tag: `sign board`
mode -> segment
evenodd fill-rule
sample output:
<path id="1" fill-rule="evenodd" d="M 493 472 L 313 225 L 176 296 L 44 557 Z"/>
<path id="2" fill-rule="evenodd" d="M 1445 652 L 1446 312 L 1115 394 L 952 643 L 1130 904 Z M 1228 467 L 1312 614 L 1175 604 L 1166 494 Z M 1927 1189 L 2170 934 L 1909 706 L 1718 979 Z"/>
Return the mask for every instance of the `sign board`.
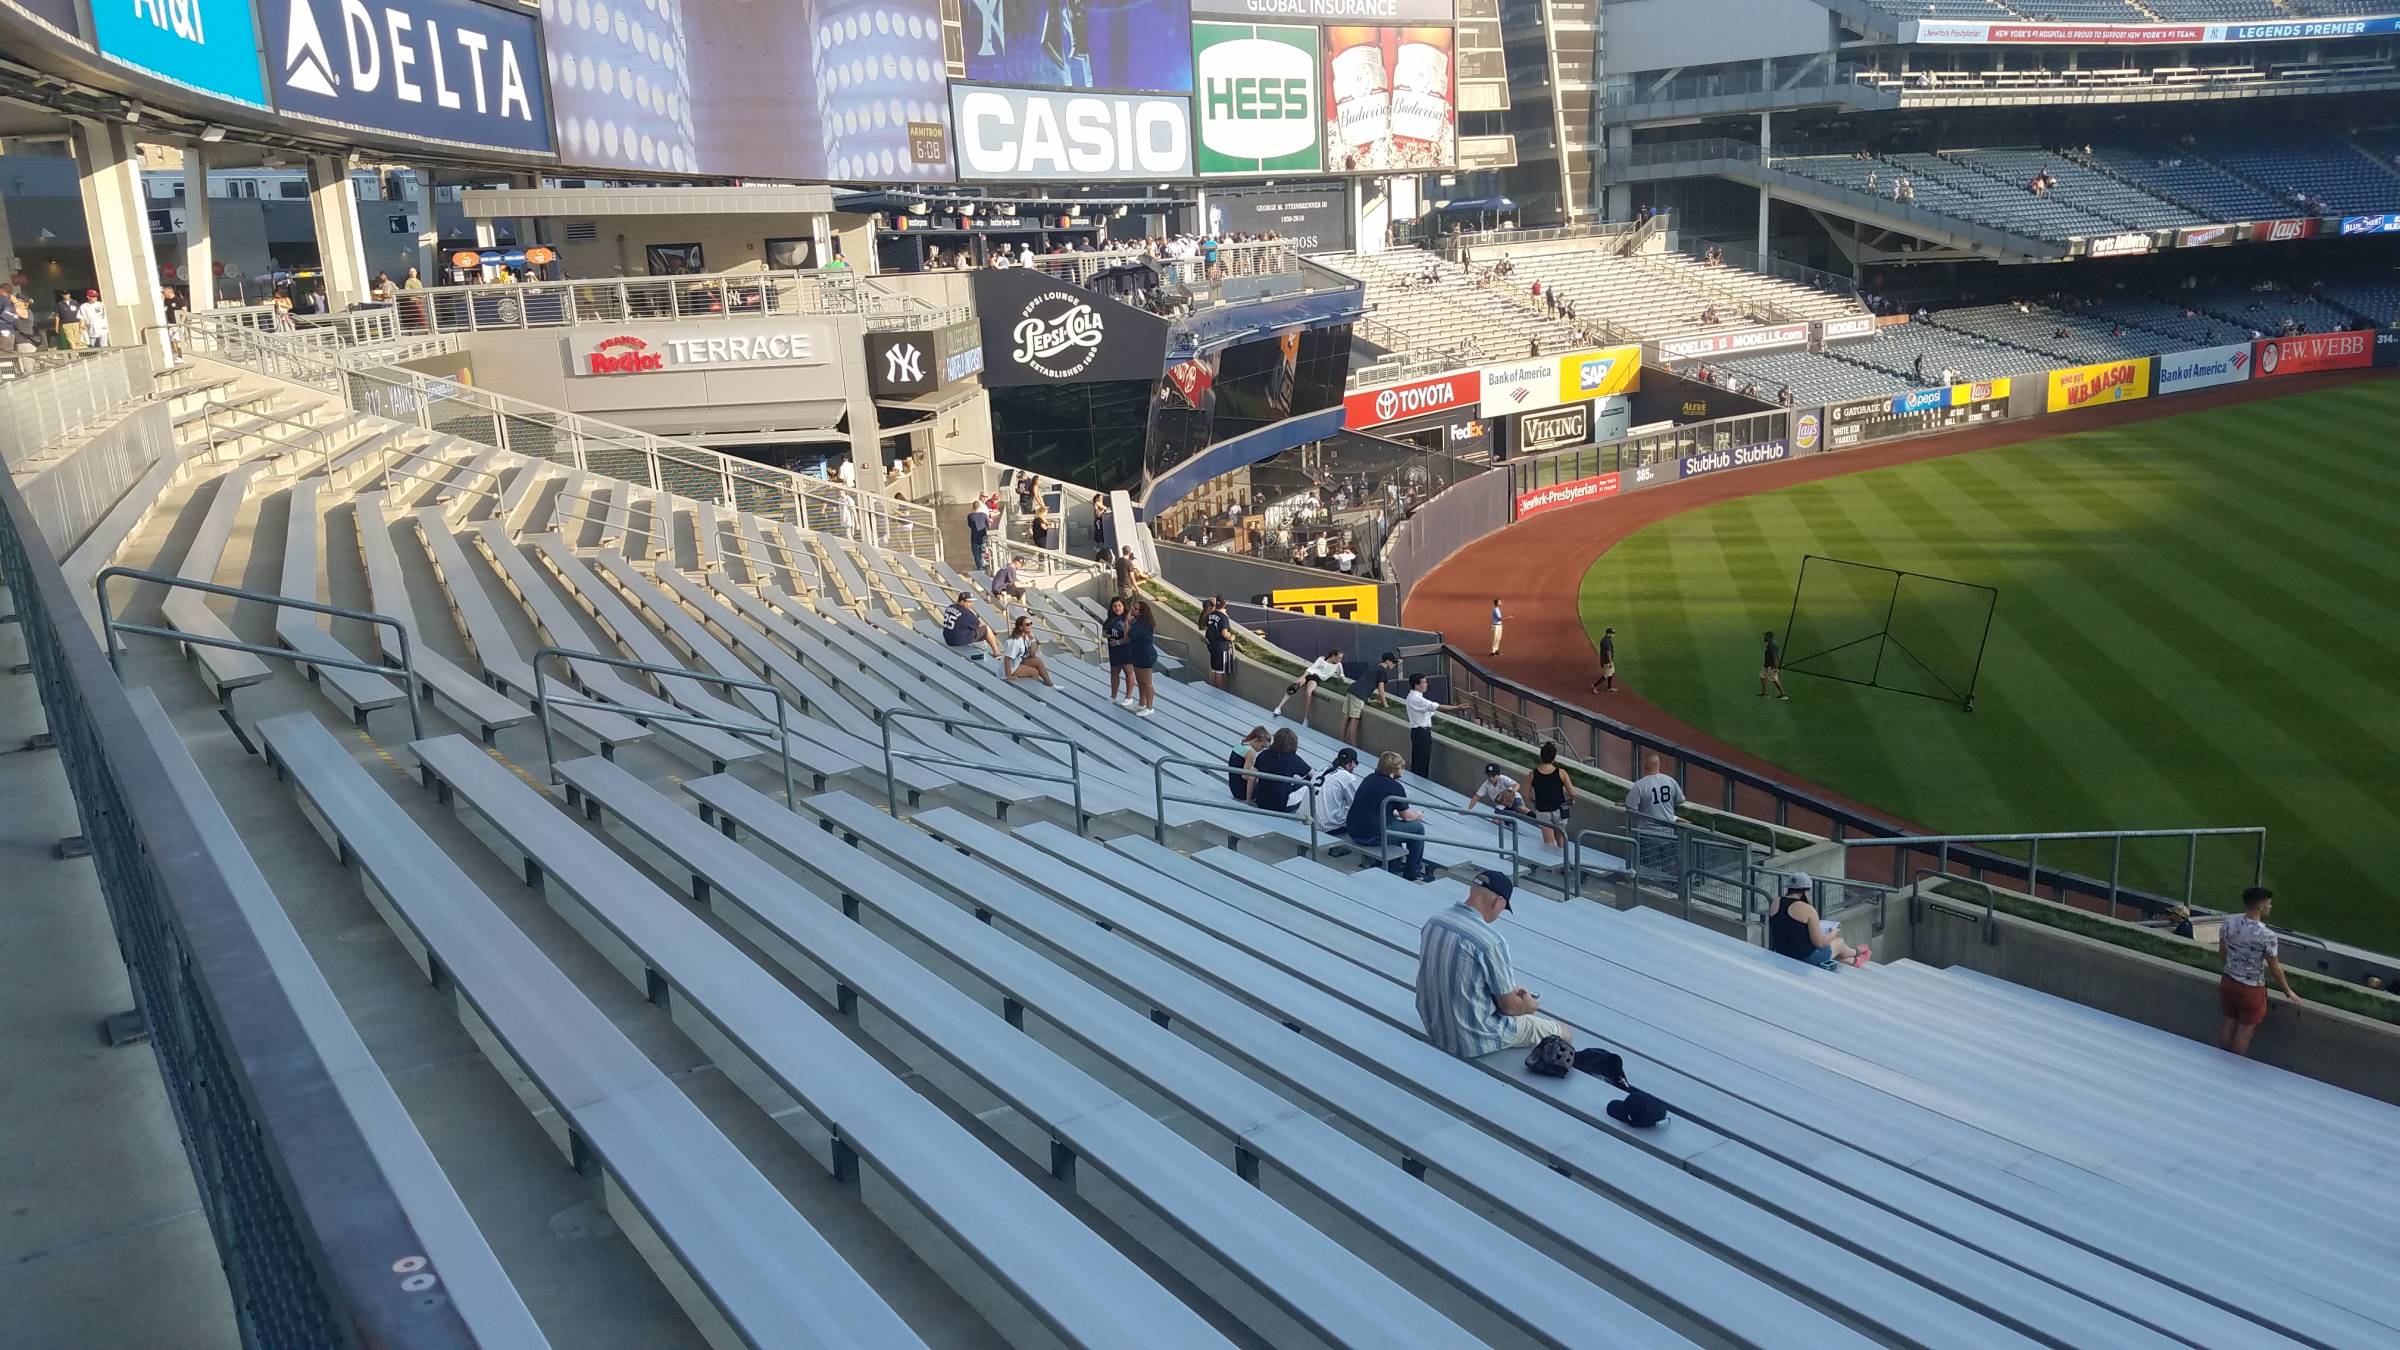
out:
<path id="1" fill-rule="evenodd" d="M 2152 251 L 2152 238 L 2147 232 L 2126 232 L 2113 235 L 2093 238 L 2087 241 L 2086 252 L 2089 257 L 2113 257 L 2146 254 Z"/>
<path id="2" fill-rule="evenodd" d="M 2158 357 L 2154 384 L 2156 393 L 2162 395 L 2243 382 L 2251 378 L 2254 366 L 2252 344 L 2246 342 L 2163 354 Z"/>
<path id="3" fill-rule="evenodd" d="M 958 175 L 961 180 L 1115 181 L 1189 178 L 1194 168 L 1188 98 L 1180 96 L 1046 91 L 953 84 L 950 91 Z"/>
<path id="4" fill-rule="evenodd" d="M 2376 332 L 2373 355 L 2373 364 L 2377 367 L 2388 367 L 2400 365 L 2400 330 L 2387 329 Z"/>
<path id="5" fill-rule="evenodd" d="M 1366 584 L 1284 589 L 1280 588 L 1269 593 L 1264 602 L 1270 607 L 1291 612 L 1372 624 L 1381 622 L 1380 607 L 1377 586 Z"/>
<path id="6" fill-rule="evenodd" d="M 249 0 L 91 0 L 92 29 L 98 51 L 106 59 L 176 85 L 261 110 L 269 106 L 258 59 L 258 42 Z"/>
<path id="7" fill-rule="evenodd" d="M 986 386 L 994 388 L 1128 380 L 1156 381 L 1163 371 L 1169 324 L 1163 319 L 1029 268 L 981 269 L 972 274 Z"/>
<path id="8" fill-rule="evenodd" d="M 1592 438 L 1592 404 L 1578 403 L 1550 411 L 1520 414 L 1517 421 L 1517 451 L 1530 454 L 1587 444 Z"/>
<path id="9" fill-rule="evenodd" d="M 1667 362 L 1696 358 L 1715 357 L 1807 345 L 1810 335 L 1810 324 L 1792 323 L 1746 329 L 1722 331 L 1667 338 L 1657 342 L 1659 360 Z"/>
<path id="10" fill-rule="evenodd" d="M 2014 383 L 2006 377 L 1885 397 L 1870 398 L 1829 405 L 1824 411 L 1822 434 L 1826 450 L 1842 450 L 1865 444 L 2004 420 L 2007 416 Z M 1806 434 L 1800 435 L 1802 452 L 1806 453 Z"/>
<path id="11" fill-rule="evenodd" d="M 1901 25 L 1901 42 L 1930 45 L 2154 46 L 2183 46 L 2280 41 L 2313 41 L 2400 33 L 2400 17 L 2380 16 L 2273 22 L 2150 24 L 2084 24 L 2049 22 L 2023 23 L 1926 19 Z"/>
<path id="12" fill-rule="evenodd" d="M 1521 520 L 1547 511 L 1599 500 L 1616 495 L 1621 489 L 1621 475 L 1615 471 L 1556 484 L 1520 494 L 1515 498 L 1515 518 Z"/>
<path id="13" fill-rule="evenodd" d="M 2045 410 L 2053 413 L 2097 404 L 2130 401 L 2147 397 L 2150 392 L 2151 359 L 2145 357 L 2125 359 L 2049 372 Z"/>
<path id="14" fill-rule="evenodd" d="M 984 357 L 980 329 L 973 319 L 965 319 L 946 325 L 933 332 L 935 358 L 941 363 L 941 383 L 955 383 L 984 370 Z"/>
<path id="15" fill-rule="evenodd" d="M 1633 346 L 1622 346 L 1589 352 L 1570 354 L 1558 359 L 1558 402 L 1582 401 L 1631 392 L 1639 388 L 1642 367 L 1640 348 Z"/>
<path id="16" fill-rule="evenodd" d="M 1271 231 L 1280 238 L 1293 241 L 1301 253 L 1348 250 L 1352 243 L 1351 217 L 1346 203 L 1346 186 L 1338 182 L 1263 188 L 1210 187 L 1205 195 L 1210 230 L 1221 238 L 1230 233 L 1261 235 Z M 1205 173 L 1206 147 L 1201 151 Z"/>
<path id="17" fill-rule="evenodd" d="M 1317 21 L 1355 23 L 1359 22 L 1450 25 L 1455 18 L 1452 0 L 1190 0 L 1190 13 L 1197 18 L 1219 18 L 1260 22 L 1312 23 Z"/>
<path id="18" fill-rule="evenodd" d="M 1446 27 L 1328 27 L 1323 34 L 1326 63 L 1322 104 L 1328 139 L 1325 152 L 1328 170 L 1347 173 L 1409 174 L 1457 167 L 1457 142 L 1452 28 Z"/>
<path id="19" fill-rule="evenodd" d="M 2256 343 L 2254 355 L 2254 378 L 2263 379 L 2321 371 L 2369 367 L 2374 363 L 2375 334 L 2371 331 L 2348 331 L 2271 339 Z"/>
<path id="20" fill-rule="evenodd" d="M 1748 467 L 1784 460 L 1789 457 L 1790 449 L 1788 441 L 1779 439 L 1757 444 L 1708 451 L 1682 458 L 1677 465 L 1677 478 L 1688 479 L 1737 468 Z"/>
<path id="21" fill-rule="evenodd" d="M 1059 89 L 1102 89 L 1135 92 L 1186 93 L 1192 89 L 1192 48 L 1188 41 L 1189 12 L 1183 0 L 1138 0 L 1116 3 L 1061 5 L 1052 0 L 975 0 L 952 10 L 962 27 L 964 76 L 971 82 Z"/>
<path id="22" fill-rule="evenodd" d="M 2256 242 L 2284 242 L 2316 238 L 2320 231 L 2320 219 L 2315 217 L 2291 218 L 2252 223 L 2250 239 Z"/>
<path id="23" fill-rule="evenodd" d="M 799 316 L 686 323 L 637 323 L 592 327 L 588 332 L 571 335 L 562 341 L 569 376 L 586 378 L 621 378 L 674 371 L 821 366 L 833 360 L 835 330 L 829 322 Z"/>
<path id="24" fill-rule="evenodd" d="M 1486 366 L 1480 371 L 1481 393 L 1481 412 L 1488 418 L 1558 406 L 1563 401 L 1558 394 L 1560 357 L 1543 357 Z"/>
<path id="25" fill-rule="evenodd" d="M 536 13 L 463 0 L 259 0 L 277 109 L 288 115 L 331 126 L 477 149 L 547 153 L 554 147 Z"/>
<path id="26" fill-rule="evenodd" d="M 82 43 L 84 38 L 84 30 L 75 0 L 0 0 L 0 6 L 16 10 L 69 39 Z"/>
<path id="27" fill-rule="evenodd" d="M 1811 345 L 1820 348 L 1828 344 L 1872 338 L 1878 330 L 1877 317 L 1871 313 L 1817 321 L 1811 325 Z"/>
<path id="28" fill-rule="evenodd" d="M 930 331 L 900 331 L 896 332 L 869 332 L 865 338 L 865 356 L 870 394 L 877 398 L 906 399 L 932 393 L 940 386 L 939 368 Z"/>
<path id="29" fill-rule="evenodd" d="M 2342 218 L 2339 227 L 2340 234 L 2344 236 L 2356 236 L 2400 233 L 2400 213 L 2383 213 L 2370 215 L 2348 216 Z"/>
<path id="30" fill-rule="evenodd" d="M 1312 27 L 1210 23 L 1192 24 L 1193 79 L 1197 117 L 1197 168 L 1200 175 L 1320 172 L 1324 167 L 1319 87 L 1322 75 L 1318 30 Z"/>
<path id="31" fill-rule="evenodd" d="M 1345 428 L 1362 429 L 1434 414 L 1480 407 L 1480 371 L 1467 369 L 1348 394 L 1345 399 Z"/>

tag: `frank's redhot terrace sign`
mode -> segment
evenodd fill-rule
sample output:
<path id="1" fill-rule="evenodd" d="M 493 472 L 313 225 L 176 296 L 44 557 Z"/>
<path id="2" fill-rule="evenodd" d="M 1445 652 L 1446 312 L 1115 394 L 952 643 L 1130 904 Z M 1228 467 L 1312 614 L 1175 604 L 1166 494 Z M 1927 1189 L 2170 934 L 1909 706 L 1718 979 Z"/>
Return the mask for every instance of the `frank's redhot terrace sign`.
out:
<path id="1" fill-rule="evenodd" d="M 2049 372 L 2045 411 L 2053 413 L 2099 404 L 2137 400 L 2150 395 L 2150 358 L 2131 358 Z"/>
<path id="2" fill-rule="evenodd" d="M 1678 466 L 1678 478 L 1687 479 L 1736 468 L 1747 467 L 1783 460 L 1789 456 L 1790 449 L 1787 441 L 1779 439 L 1770 442 L 1705 452 L 1680 459 Z"/>
<path id="3" fill-rule="evenodd" d="M 1514 515 L 1520 520 L 1547 511 L 1598 500 L 1618 494 L 1621 484 L 1620 475 L 1616 471 L 1553 485 L 1517 495 Z"/>
<path id="4" fill-rule="evenodd" d="M 1809 324 L 1797 323 L 1723 332 L 1697 334 L 1660 340 L 1657 345 L 1660 359 L 1666 361 L 1726 355 L 1805 345 L 1809 339 Z"/>
<path id="5" fill-rule="evenodd" d="M 2248 381 L 2252 376 L 2254 364 L 2252 343 L 2239 343 L 2159 355 L 2155 383 L 2155 392 L 2162 395 Z"/>
<path id="6" fill-rule="evenodd" d="M 1467 369 L 1349 394 L 1345 399 L 1345 427 L 1351 429 L 1369 428 L 1411 418 L 1463 408 L 1474 408 L 1479 404 L 1481 387 L 1478 370 Z"/>
<path id="7" fill-rule="evenodd" d="M 778 368 L 827 365 L 832 348 L 830 327 L 818 321 L 768 319 L 705 324 L 635 324 L 616 327 L 593 339 L 566 339 L 568 373 L 583 377 L 619 377 L 686 370 Z"/>
<path id="8" fill-rule="evenodd" d="M 2255 378 L 2262 379 L 2320 371 L 2369 367 L 2374 362 L 2375 334 L 2371 330 L 2306 335 L 2262 341 L 2255 345 Z"/>

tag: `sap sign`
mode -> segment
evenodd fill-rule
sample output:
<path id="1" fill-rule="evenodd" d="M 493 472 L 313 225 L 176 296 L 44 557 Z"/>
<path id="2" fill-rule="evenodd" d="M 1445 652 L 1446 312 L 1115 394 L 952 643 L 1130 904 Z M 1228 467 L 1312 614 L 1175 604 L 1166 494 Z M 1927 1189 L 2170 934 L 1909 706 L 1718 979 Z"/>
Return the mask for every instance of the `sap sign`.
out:
<path id="1" fill-rule="evenodd" d="M 537 14 L 465 0 L 262 0 L 267 55 L 273 72 L 277 107 L 288 115 L 343 128 L 473 148 L 548 154 L 552 149 L 551 120 L 544 90 Z"/>
<path id="2" fill-rule="evenodd" d="M 1313 172 L 1322 169 L 1318 30 L 1306 27 L 1198 23 L 1192 26 L 1199 116 L 1198 169 L 1203 175 L 1292 171 Z"/>
<path id="3" fill-rule="evenodd" d="M 1188 101 L 1182 97 L 994 88 L 952 84 L 953 132 L 961 180 L 1136 180 L 1191 177 L 1194 172 Z"/>
<path id="4" fill-rule="evenodd" d="M 249 106 L 266 109 L 268 102 L 258 67 L 256 31 L 253 26 L 249 0 L 92 0 L 92 25 L 98 49 L 109 60 L 178 85 Z"/>
<path id="5" fill-rule="evenodd" d="M 2166 354 L 2158 358 L 2155 391 L 2165 394 L 2248 381 L 2252 376 L 2254 363 L 2251 343 L 2241 343 Z"/>
<path id="6" fill-rule="evenodd" d="M 1692 478 L 1725 470 L 1779 461 L 1788 457 L 1790 447 L 1786 441 L 1778 440 L 1724 450 L 1717 450 L 1683 458 L 1679 464 L 1678 478 Z"/>

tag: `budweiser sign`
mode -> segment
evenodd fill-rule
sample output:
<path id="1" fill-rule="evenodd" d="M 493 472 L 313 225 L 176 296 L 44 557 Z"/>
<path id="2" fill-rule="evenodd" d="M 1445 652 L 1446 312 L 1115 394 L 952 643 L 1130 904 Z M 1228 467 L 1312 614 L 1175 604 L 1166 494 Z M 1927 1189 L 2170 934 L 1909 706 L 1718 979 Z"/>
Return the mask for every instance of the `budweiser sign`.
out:
<path id="1" fill-rule="evenodd" d="M 1480 403 L 1481 385 L 1478 370 L 1464 370 L 1350 394 L 1345 399 L 1345 426 L 1355 430 L 1474 406 Z"/>

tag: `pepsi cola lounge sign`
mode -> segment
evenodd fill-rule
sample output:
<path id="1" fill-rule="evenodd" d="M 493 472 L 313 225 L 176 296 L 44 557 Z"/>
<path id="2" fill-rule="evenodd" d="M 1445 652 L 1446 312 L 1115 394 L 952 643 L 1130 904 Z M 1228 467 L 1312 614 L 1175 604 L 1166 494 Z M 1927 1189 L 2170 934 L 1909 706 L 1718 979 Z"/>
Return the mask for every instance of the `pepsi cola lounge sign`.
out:
<path id="1" fill-rule="evenodd" d="M 1475 369 L 1463 369 L 1423 379 L 1399 383 L 1349 394 L 1345 400 L 1344 427 L 1356 430 L 1479 406 L 1481 397 L 1480 371 Z"/>

